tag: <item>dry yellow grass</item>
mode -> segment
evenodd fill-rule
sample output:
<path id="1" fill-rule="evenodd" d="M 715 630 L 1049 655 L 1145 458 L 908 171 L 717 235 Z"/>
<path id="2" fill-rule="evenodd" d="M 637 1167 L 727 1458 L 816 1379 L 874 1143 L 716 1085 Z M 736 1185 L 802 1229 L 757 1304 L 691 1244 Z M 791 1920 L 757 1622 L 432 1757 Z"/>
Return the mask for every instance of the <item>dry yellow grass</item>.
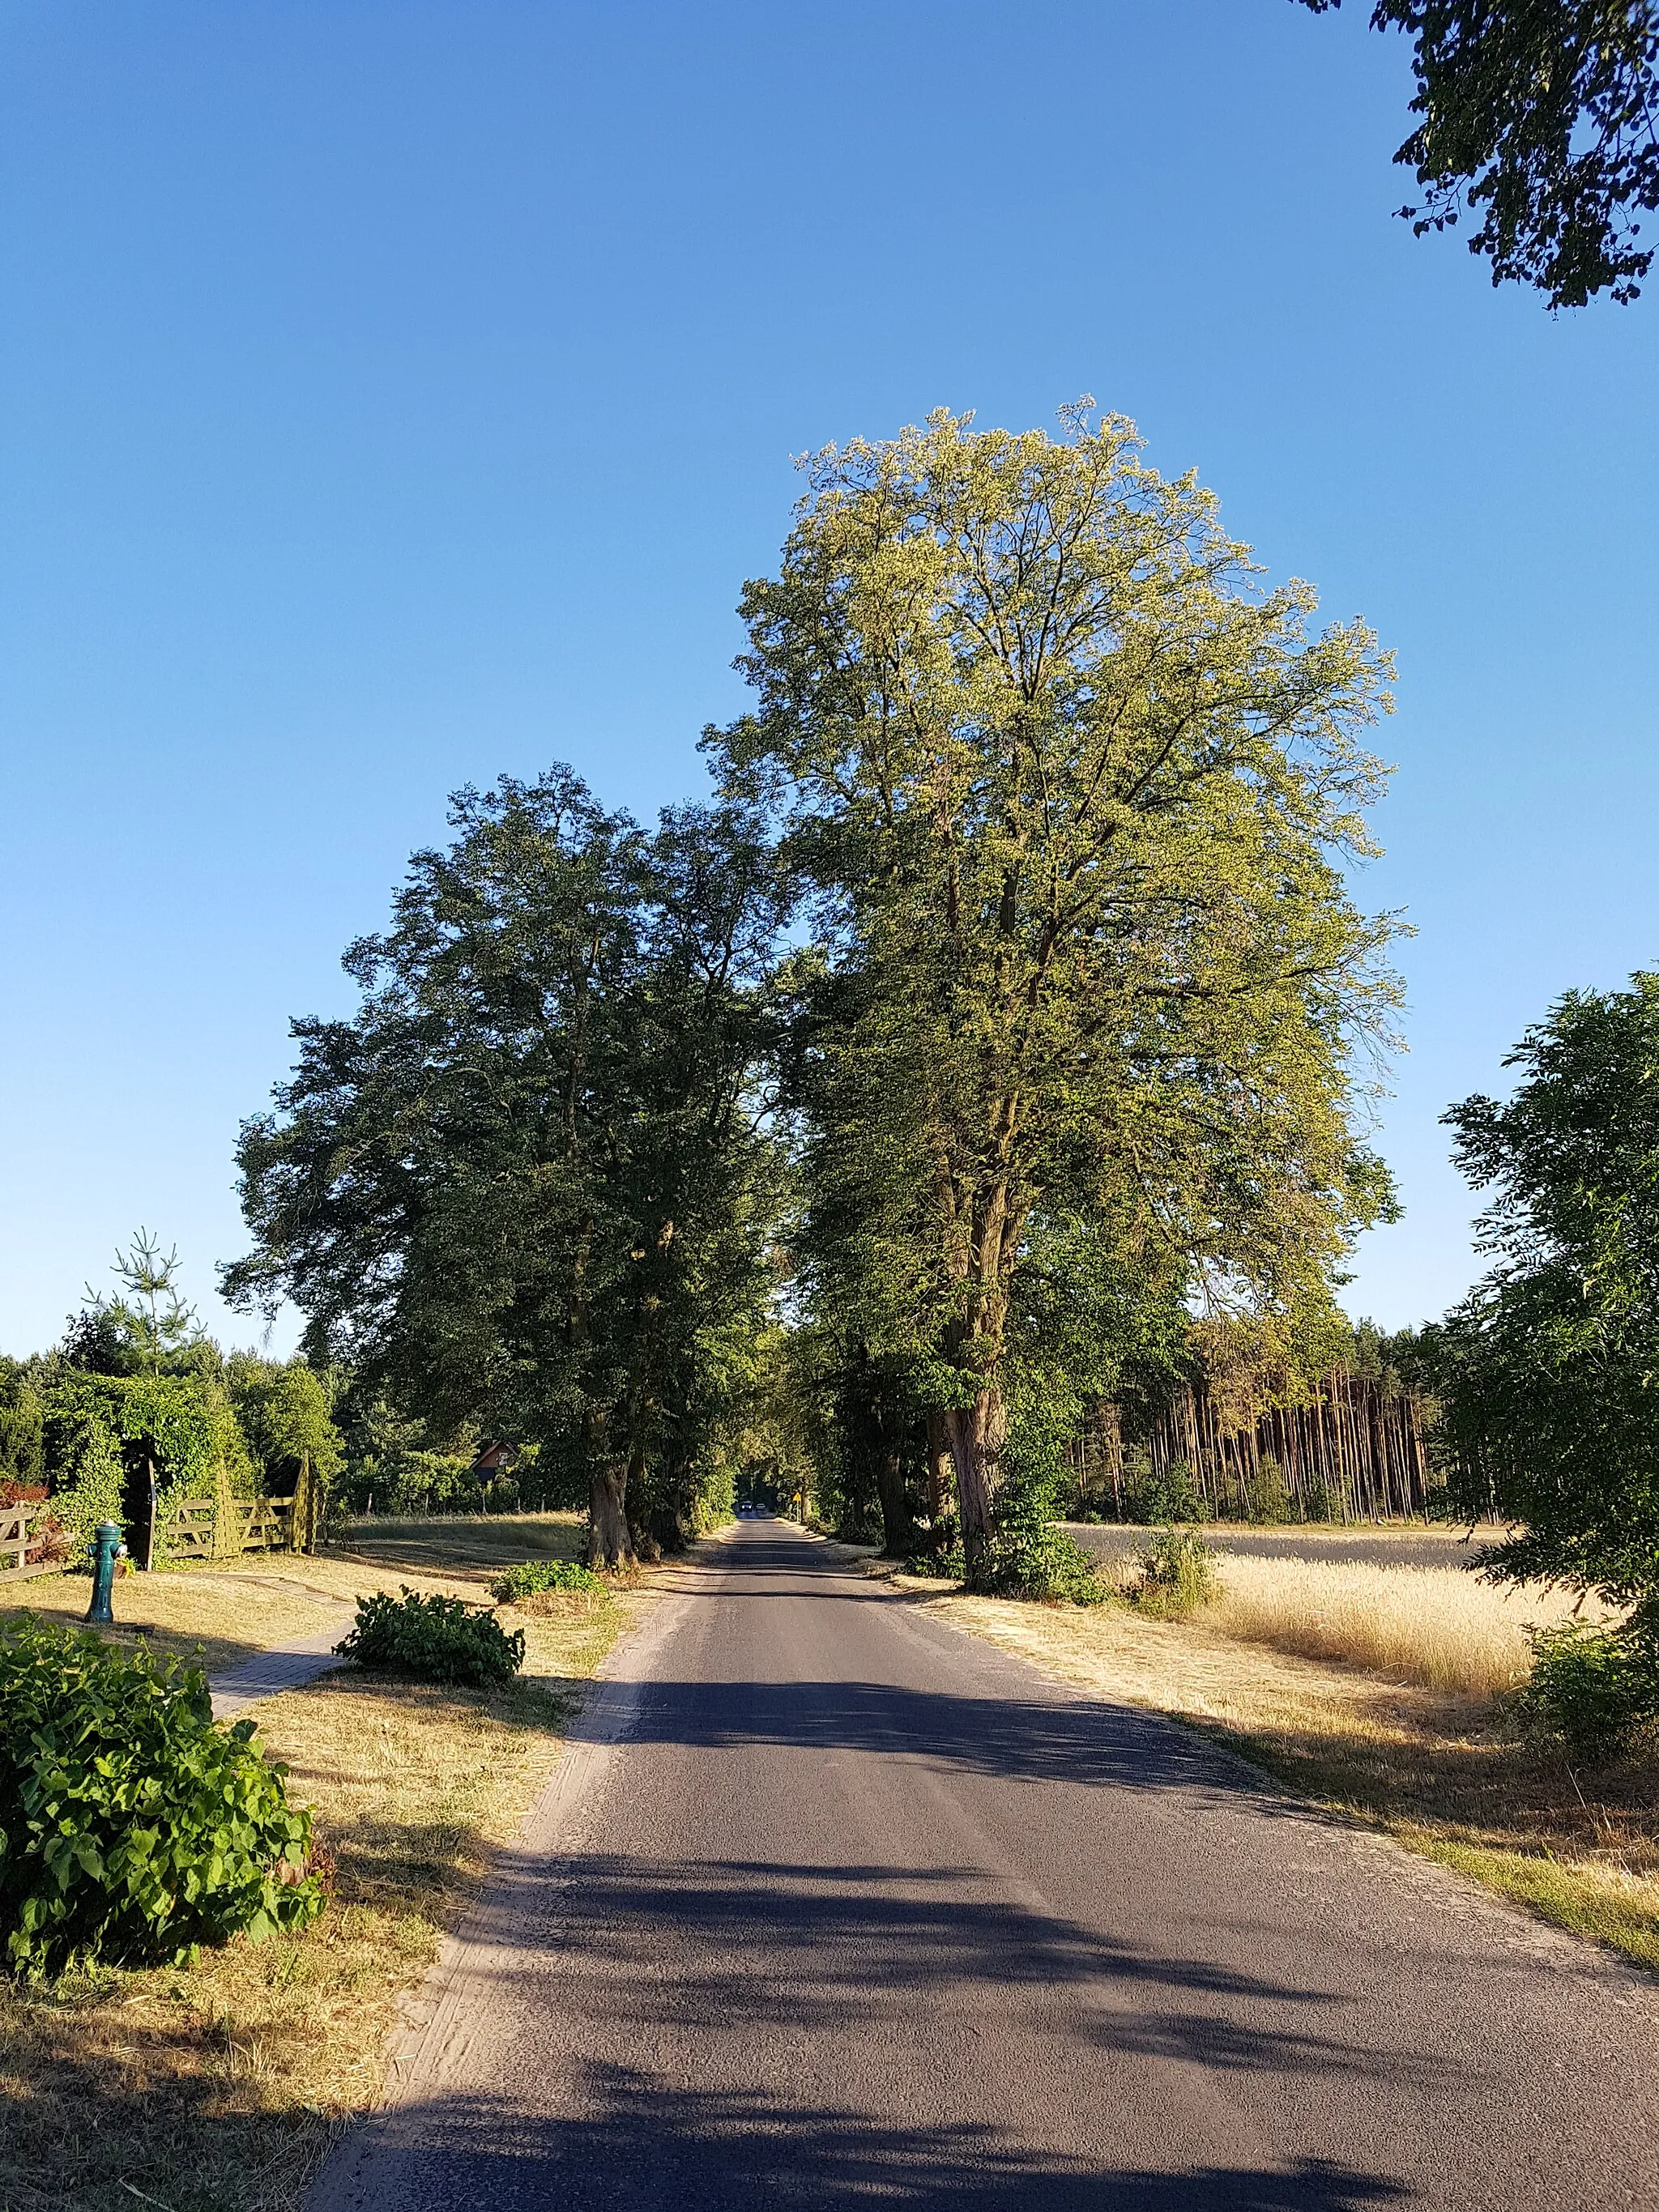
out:
<path id="1" fill-rule="evenodd" d="M 1231 1637 L 1310 1658 L 1348 1663 L 1374 1674 L 1480 1697 L 1497 1696 L 1518 1686 L 1531 1664 L 1527 1627 L 1557 1623 L 1576 1610 L 1572 1596 L 1540 1585 L 1498 1588 L 1462 1568 L 1320 1564 L 1230 1554 L 1221 1563 L 1222 1595 L 1204 1612 L 1205 1623 Z M 1589 1617 L 1603 1618 L 1601 1610 L 1591 1605 Z"/>
<path id="2" fill-rule="evenodd" d="M 315 2166 L 344 2118 L 374 2100 L 380 2083 L 383 2046 L 403 1993 L 421 1978 L 498 1844 L 507 1838 L 560 1755 L 560 1730 L 586 1678 L 651 1596 L 647 1588 L 617 1598 L 508 1610 L 528 1639 L 525 1674 L 507 1691 L 484 1695 L 338 1674 L 257 1707 L 263 1743 L 289 1765 L 291 1796 L 315 1807 L 319 1835 L 337 1861 L 336 1894 L 319 1924 L 300 1937 L 254 1945 L 239 1939 L 191 1969 L 83 1975 L 42 1990 L 0 1989 L 0 2204 L 12 2212 L 131 2212 L 142 2196 L 175 2212 L 296 2212 Z M 475 1561 L 461 1574 L 428 1578 L 465 1588 L 480 1570 Z"/>

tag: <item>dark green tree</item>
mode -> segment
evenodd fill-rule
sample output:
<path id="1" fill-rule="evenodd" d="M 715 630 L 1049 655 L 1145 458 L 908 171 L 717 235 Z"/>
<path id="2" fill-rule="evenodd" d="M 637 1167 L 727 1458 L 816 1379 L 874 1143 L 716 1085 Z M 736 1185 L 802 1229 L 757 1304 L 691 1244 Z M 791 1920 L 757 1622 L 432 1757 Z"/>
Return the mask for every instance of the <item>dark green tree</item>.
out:
<path id="1" fill-rule="evenodd" d="M 269 1361 L 247 1353 L 232 1353 L 226 1363 L 226 1382 L 230 1401 L 246 1443 L 263 1470 L 269 1491 L 291 1492 L 301 1468 L 326 1489 L 344 1464 L 340 1437 L 333 1419 L 327 1383 L 305 1360 Z"/>
<path id="2" fill-rule="evenodd" d="M 1466 1506 L 1478 1511 L 1491 1504 L 1521 1527 L 1493 1559 L 1504 1575 L 1559 1580 L 1623 1601 L 1659 1595 L 1659 974 L 1638 973 L 1626 991 L 1567 993 L 1505 1060 L 1520 1076 L 1508 1101 L 1474 1096 L 1449 1111 L 1458 1164 L 1473 1185 L 1492 1194 L 1478 1225 L 1480 1247 L 1497 1258 L 1489 1273 L 1423 1342 L 1441 1407 L 1440 1438 L 1453 1454 Z"/>
<path id="3" fill-rule="evenodd" d="M 44 1480 L 42 1401 L 34 1380 L 21 1363 L 0 1357 L 0 1484 L 15 1484 L 25 1488 L 39 1486 Z"/>
<path id="4" fill-rule="evenodd" d="M 355 1020 L 295 1024 L 301 1060 L 273 1115 L 247 1123 L 241 1141 L 244 1201 L 256 1249 L 225 1272 L 227 1297 L 266 1306 L 288 1295 L 305 1311 L 312 1358 L 349 1360 L 361 1381 L 447 1434 L 464 1429 L 538 1443 L 544 1461 L 579 1465 L 588 1482 L 593 1559 L 614 1565 L 632 1554 L 628 1494 L 670 1446 L 685 1461 L 684 1409 L 716 1406 L 721 1342 L 738 1322 L 757 1322 L 769 1293 L 772 1150 L 755 1080 L 768 1036 L 763 990 L 780 911 L 769 860 L 735 809 L 665 814 L 655 836 L 599 807 L 573 773 L 556 768 L 537 782 L 458 795 L 452 848 L 415 855 L 389 931 L 352 946 L 345 963 L 364 994 Z"/>
<path id="5" fill-rule="evenodd" d="M 1636 298 L 1653 252 L 1637 246 L 1638 213 L 1659 208 L 1659 8 L 1653 0 L 1374 0 L 1372 27 L 1398 27 L 1412 43 L 1417 125 L 1394 157 L 1413 169 L 1426 199 L 1400 210 L 1419 235 L 1455 227 L 1465 208 L 1480 221 L 1469 249 L 1491 259 L 1493 283 L 1511 279 L 1536 287 L 1553 307 L 1580 305 L 1606 289 L 1621 303 Z M 1316 13 L 1340 7 L 1342 0 L 1301 0 Z"/>

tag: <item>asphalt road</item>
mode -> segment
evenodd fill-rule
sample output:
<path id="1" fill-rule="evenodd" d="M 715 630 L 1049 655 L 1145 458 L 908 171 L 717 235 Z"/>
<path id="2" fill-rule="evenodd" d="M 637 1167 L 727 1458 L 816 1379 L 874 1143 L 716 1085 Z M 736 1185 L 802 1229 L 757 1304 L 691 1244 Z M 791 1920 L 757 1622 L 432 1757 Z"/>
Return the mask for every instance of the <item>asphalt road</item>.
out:
<path id="1" fill-rule="evenodd" d="M 392 2110 L 349 2138 L 319 2184 L 314 2212 L 682 2212 L 872 2204 L 942 2212 L 1319 2212 L 1381 2205 L 1570 2212 L 1659 2203 L 1659 1999 L 1650 1984 L 1375 1839 L 1309 1814 L 1158 1717 L 1084 1700 L 866 1581 L 834 1549 L 771 1522 L 740 1527 L 623 1650 L 529 1837 L 502 1872 L 402 2053 Z"/>

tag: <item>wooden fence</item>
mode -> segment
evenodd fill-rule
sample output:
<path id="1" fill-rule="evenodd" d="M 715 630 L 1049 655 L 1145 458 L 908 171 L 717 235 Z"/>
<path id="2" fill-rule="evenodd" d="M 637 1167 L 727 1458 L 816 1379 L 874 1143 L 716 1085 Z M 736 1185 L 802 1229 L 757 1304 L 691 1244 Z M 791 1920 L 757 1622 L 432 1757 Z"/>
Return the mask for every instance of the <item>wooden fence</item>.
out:
<path id="1" fill-rule="evenodd" d="M 295 1543 L 295 1498 L 209 1498 L 185 1500 L 157 1531 L 156 1556 L 174 1560 L 234 1558 L 246 1553 L 310 1548 L 308 1542 Z M 301 1522 L 301 1537 L 307 1534 Z"/>
<path id="2" fill-rule="evenodd" d="M 235 1558 L 252 1552 L 313 1552 L 319 1533 L 325 1502 L 322 1487 L 312 1472 L 308 1456 L 301 1455 L 295 1491 L 289 1497 L 249 1499 L 234 1495 L 222 1467 L 213 1495 L 185 1500 L 158 1522 L 155 1555 L 176 1560 Z"/>
<path id="3" fill-rule="evenodd" d="M 58 1568 L 63 1563 L 64 1545 L 47 1540 L 46 1529 L 39 1524 L 52 1522 L 50 1504 L 36 1502 L 0 1508 L 0 1583 L 31 1577 Z"/>
<path id="4" fill-rule="evenodd" d="M 1072 1449 L 1072 1464 L 1084 1505 L 1121 1517 L 1138 1473 L 1160 1478 L 1182 1462 L 1208 1512 L 1219 1517 L 1250 1517 L 1279 1487 L 1290 1519 L 1372 1522 L 1425 1515 L 1429 1489 L 1420 1401 L 1372 1379 L 1338 1370 L 1324 1378 L 1307 1404 L 1261 1409 L 1251 1422 L 1226 1421 L 1202 1385 L 1180 1391 L 1158 1410 L 1136 1441 L 1126 1443 L 1121 1408 L 1105 1404 Z"/>
<path id="5" fill-rule="evenodd" d="M 234 1558 L 249 1553 L 313 1550 L 317 1538 L 321 1501 L 313 1486 L 303 1484 L 292 1497 L 248 1500 L 226 1495 L 187 1500 L 156 1523 L 153 1555 L 157 1561 Z M 20 1580 L 62 1568 L 71 1547 L 62 1539 L 49 1500 L 0 1508 L 0 1583 Z"/>

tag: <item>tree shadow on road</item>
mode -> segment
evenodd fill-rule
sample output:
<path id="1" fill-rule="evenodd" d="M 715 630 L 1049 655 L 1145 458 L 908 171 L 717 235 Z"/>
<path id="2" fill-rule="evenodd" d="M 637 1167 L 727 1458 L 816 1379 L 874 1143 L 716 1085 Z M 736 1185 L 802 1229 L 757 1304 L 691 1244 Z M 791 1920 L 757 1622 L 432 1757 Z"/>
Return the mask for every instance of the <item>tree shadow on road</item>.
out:
<path id="1" fill-rule="evenodd" d="M 830 2105 L 690 2088 L 668 2093 L 623 2069 L 593 2069 L 585 2085 L 589 2117 L 552 2120 L 518 2113 L 503 2100 L 451 2100 L 407 2109 L 338 2154 L 312 2197 L 312 2212 L 342 2212 L 345 2205 L 398 2205 L 403 2212 L 486 2204 L 494 2212 L 545 2212 L 550 2204 L 575 2212 L 750 2212 L 750 2209 L 881 2203 L 921 2212 L 1350 2212 L 1402 2201 L 1408 2193 L 1396 2180 L 1315 2158 L 1282 2166 L 1195 2166 L 1188 2170 L 1110 2165 L 1010 2142 L 992 2126 L 896 2126 Z"/>
<path id="2" fill-rule="evenodd" d="M 629 1706 L 623 1728 L 629 1741 L 714 1750 L 771 1747 L 811 1753 L 852 1752 L 877 1754 L 1012 1781 L 1063 1782 L 1116 1789 L 1236 1792 L 1252 1786 L 1248 1769 L 1158 1715 L 1054 1692 L 1052 1696 L 978 1696 L 922 1690 L 876 1681 L 653 1680 L 619 1686 Z M 616 1726 L 611 1712 L 596 1713 L 587 1725 L 596 1732 Z M 1254 1786 L 1273 1795 L 1263 1779 Z"/>
<path id="3" fill-rule="evenodd" d="M 688 2088 L 671 2091 L 621 2068 L 593 2068 L 582 2086 L 587 2116 L 567 2120 L 526 2117 L 500 2099 L 459 2098 L 407 2110 L 336 2158 L 313 2198 L 313 2212 L 337 2212 L 365 2203 L 415 2212 L 473 2204 L 497 2212 L 741 2212 L 786 2205 L 814 2212 L 867 2202 L 920 2212 L 1352 2212 L 1404 2201 L 1411 2192 L 1390 2178 L 1316 2158 L 1283 2166 L 1199 2164 L 1188 2170 L 1102 2162 L 1012 2143 L 987 2124 L 904 2126 L 825 2103 Z"/>
<path id="4" fill-rule="evenodd" d="M 542 1960 L 557 1948 L 562 2042 L 584 2053 L 671 2043 L 706 2051 L 717 2077 L 743 2080 L 748 2054 L 781 2039 L 808 2048 L 835 2038 L 854 2051 L 881 2046 L 886 2063 L 927 2078 L 918 2039 L 949 2021 L 988 2035 L 1009 2021 L 1107 2062 L 1173 2061 L 1217 2073 L 1353 2079 L 1409 2099 L 1432 2083 L 1441 2062 L 1403 2041 L 1382 2050 L 1356 2016 L 1353 2039 L 1310 2031 L 1309 2012 L 1342 2004 L 1334 1990 L 1184 1953 L 1175 1942 L 1152 1948 L 1008 1896 L 1006 1887 L 964 1869 L 708 1862 L 587 1854 L 564 1861 L 556 1888 L 536 1860 L 503 1865 L 475 1922 L 478 1941 L 498 1962 L 488 2004 L 499 2023 L 516 2017 L 531 2039 L 548 2000 Z"/>

